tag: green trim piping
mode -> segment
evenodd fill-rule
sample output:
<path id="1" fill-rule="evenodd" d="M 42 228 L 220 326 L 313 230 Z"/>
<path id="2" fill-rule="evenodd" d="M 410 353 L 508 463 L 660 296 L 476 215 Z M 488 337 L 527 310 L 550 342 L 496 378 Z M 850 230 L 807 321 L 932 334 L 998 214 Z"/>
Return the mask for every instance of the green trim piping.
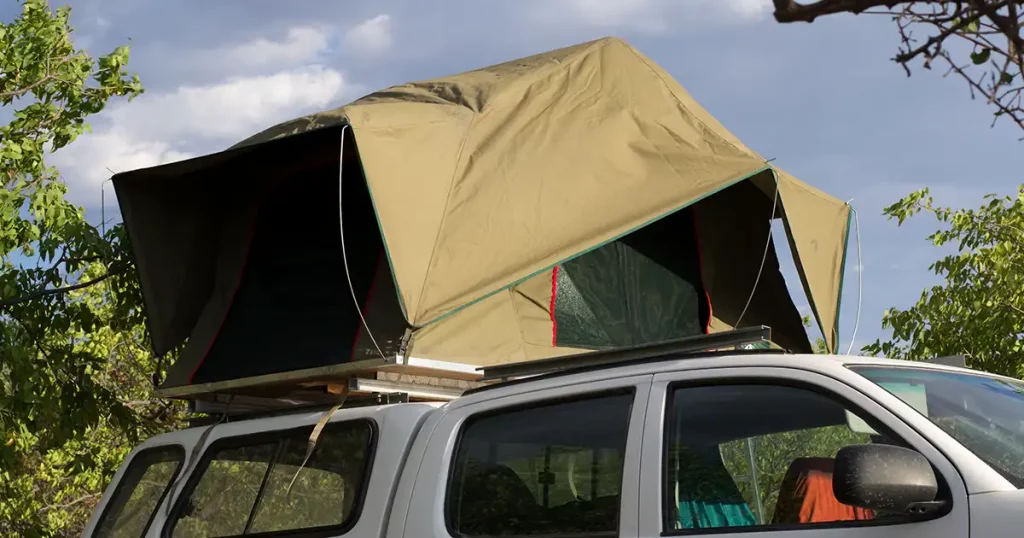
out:
<path id="1" fill-rule="evenodd" d="M 402 296 L 395 273 L 394 267 L 387 241 L 370 183 L 358 149 L 358 144 L 355 133 L 355 129 L 348 121 L 342 124 L 342 134 L 341 145 L 344 146 L 344 136 L 346 129 L 351 133 L 353 144 L 356 149 L 356 159 L 359 164 L 375 216 L 375 218 L 382 241 L 383 246 L 388 265 L 391 278 L 396 290 L 396 294 L 402 314 L 407 323 L 409 318 Z M 343 166 L 343 162 L 339 161 L 339 167 Z"/>
<path id="2" fill-rule="evenodd" d="M 445 319 L 462 310 L 518 285 L 557 266 L 587 254 L 606 245 L 654 223 L 721 191 L 727 188 L 749 179 L 767 170 L 772 170 L 774 176 L 774 169 L 770 164 L 765 165 L 748 174 L 733 180 L 684 204 L 647 221 L 607 240 L 594 245 L 576 254 L 545 267 L 511 283 L 479 297 L 416 327 L 421 328 Z"/>

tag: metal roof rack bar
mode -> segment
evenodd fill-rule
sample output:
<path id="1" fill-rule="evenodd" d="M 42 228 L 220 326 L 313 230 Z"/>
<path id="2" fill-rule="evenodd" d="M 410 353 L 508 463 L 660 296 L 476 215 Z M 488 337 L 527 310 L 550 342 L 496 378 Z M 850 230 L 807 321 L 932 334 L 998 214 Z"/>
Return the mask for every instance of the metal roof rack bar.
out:
<path id="1" fill-rule="evenodd" d="M 350 392 L 378 394 L 401 393 L 411 398 L 419 398 L 431 400 L 450 401 L 462 395 L 463 391 L 458 389 L 397 381 L 359 378 L 351 378 L 348 385 Z"/>
<path id="2" fill-rule="evenodd" d="M 227 415 L 229 421 L 249 420 L 325 410 L 336 404 L 337 397 L 314 402 L 285 401 L 269 398 L 253 398 L 244 396 L 216 395 L 212 400 L 196 400 L 190 401 L 189 427 L 193 427 L 212 424 L 218 422 L 222 415 Z M 362 407 L 404 403 L 409 401 L 408 395 L 395 392 L 377 393 L 366 396 L 351 396 L 344 401 L 344 408 Z M 208 416 L 194 416 L 199 414 Z"/>
<path id="3" fill-rule="evenodd" d="M 693 336 L 671 341 L 642 345 L 633 347 L 594 351 L 561 357 L 483 367 L 481 381 L 504 379 L 545 374 L 569 369 L 601 367 L 611 367 L 631 361 L 666 355 L 682 355 L 732 347 L 747 344 L 770 342 L 771 330 L 768 326 L 758 326 L 709 334 Z"/>
<path id="4" fill-rule="evenodd" d="M 939 356 L 923 361 L 929 363 L 963 368 L 967 368 L 966 363 L 966 355 L 954 355 L 950 356 Z"/>

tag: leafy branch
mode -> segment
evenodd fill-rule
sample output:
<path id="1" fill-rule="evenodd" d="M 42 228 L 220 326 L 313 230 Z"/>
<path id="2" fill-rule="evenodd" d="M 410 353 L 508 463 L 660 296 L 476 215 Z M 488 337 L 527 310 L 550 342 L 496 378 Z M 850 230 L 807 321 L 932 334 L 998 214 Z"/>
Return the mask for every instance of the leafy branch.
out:
<path id="1" fill-rule="evenodd" d="M 971 367 L 1015 377 L 1024 376 L 1024 366 L 1020 359 L 1024 351 L 1024 184 L 1014 196 L 987 195 L 981 207 L 960 209 L 936 206 L 927 189 L 915 192 L 885 209 L 885 214 L 900 224 L 920 213 L 930 214 L 942 227 L 927 238 L 938 247 L 954 246 L 955 250 L 932 263 L 928 268 L 942 279 L 942 283 L 923 290 L 916 304 L 906 309 L 891 308 L 883 316 L 883 328 L 892 330 L 892 338 L 885 342 L 878 340 L 864 349 L 867 353 L 897 358 L 919 360 L 941 355 L 966 354 Z"/>
<path id="2" fill-rule="evenodd" d="M 98 277 L 71 285 L 50 289 L 43 289 L 17 297 L 4 299 L 0 299 L 0 308 L 7 307 L 35 300 L 54 295 L 67 293 L 91 287 L 104 281 L 111 277 L 125 272 L 129 268 L 123 265 L 121 266 L 111 267 L 106 273 Z"/>

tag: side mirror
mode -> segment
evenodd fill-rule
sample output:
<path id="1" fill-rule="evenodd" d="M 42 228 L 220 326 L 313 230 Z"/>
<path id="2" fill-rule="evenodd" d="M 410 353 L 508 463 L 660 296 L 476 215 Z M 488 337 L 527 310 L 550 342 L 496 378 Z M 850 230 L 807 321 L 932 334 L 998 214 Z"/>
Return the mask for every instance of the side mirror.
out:
<path id="1" fill-rule="evenodd" d="M 941 509 L 945 503 L 934 502 L 938 492 L 937 479 L 931 465 L 925 457 L 915 451 L 893 445 L 868 444 L 848 446 L 841 449 L 836 456 L 833 478 L 833 492 L 837 500 L 844 504 L 880 512 L 915 515 L 926 515 Z"/>

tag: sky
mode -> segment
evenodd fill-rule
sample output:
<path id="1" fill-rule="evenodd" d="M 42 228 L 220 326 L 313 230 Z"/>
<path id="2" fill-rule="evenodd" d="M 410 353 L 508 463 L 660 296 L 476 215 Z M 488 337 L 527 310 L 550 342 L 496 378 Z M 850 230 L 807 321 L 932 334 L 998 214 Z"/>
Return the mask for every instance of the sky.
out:
<path id="1" fill-rule="evenodd" d="M 809 24 L 780 25 L 771 18 L 771 0 L 637 0 L 397 1 L 229 0 L 70 0 L 76 43 L 96 56 L 128 42 L 132 49 L 129 67 L 140 75 L 147 93 L 131 102 L 114 102 L 91 122 L 93 131 L 51 157 L 69 185 L 71 199 L 84 206 L 91 221 L 99 221 L 101 185 L 106 189 L 106 215 L 117 214 L 113 191 L 105 181 L 111 174 L 218 151 L 277 122 L 319 110 L 337 107 L 372 91 L 400 83 L 457 73 L 605 36 L 621 36 L 668 71 L 691 95 L 751 148 L 803 180 L 853 205 L 858 211 L 862 259 L 858 261 L 855 239 L 851 239 L 842 305 L 841 336 L 845 352 L 857 317 L 859 275 L 863 277 L 863 300 L 854 350 L 884 335 L 880 322 L 885 308 L 911 306 L 925 287 L 937 282 L 927 266 L 941 254 L 926 238 L 936 225 L 924 217 L 899 227 L 882 216 L 882 208 L 918 188 L 930 187 L 938 202 L 956 206 L 979 206 L 985 193 L 1011 194 L 1022 181 L 1016 173 L 1024 162 L 1019 132 L 1007 124 L 990 129 L 991 111 L 983 102 L 971 100 L 964 82 L 919 68 L 910 78 L 891 59 L 898 44 L 895 26 L 887 16 L 830 16 Z M 790 260 L 783 258 L 784 271 L 798 308 L 810 312 Z M 13 2 L 7 2 L 0 16 L 12 18 Z"/>

